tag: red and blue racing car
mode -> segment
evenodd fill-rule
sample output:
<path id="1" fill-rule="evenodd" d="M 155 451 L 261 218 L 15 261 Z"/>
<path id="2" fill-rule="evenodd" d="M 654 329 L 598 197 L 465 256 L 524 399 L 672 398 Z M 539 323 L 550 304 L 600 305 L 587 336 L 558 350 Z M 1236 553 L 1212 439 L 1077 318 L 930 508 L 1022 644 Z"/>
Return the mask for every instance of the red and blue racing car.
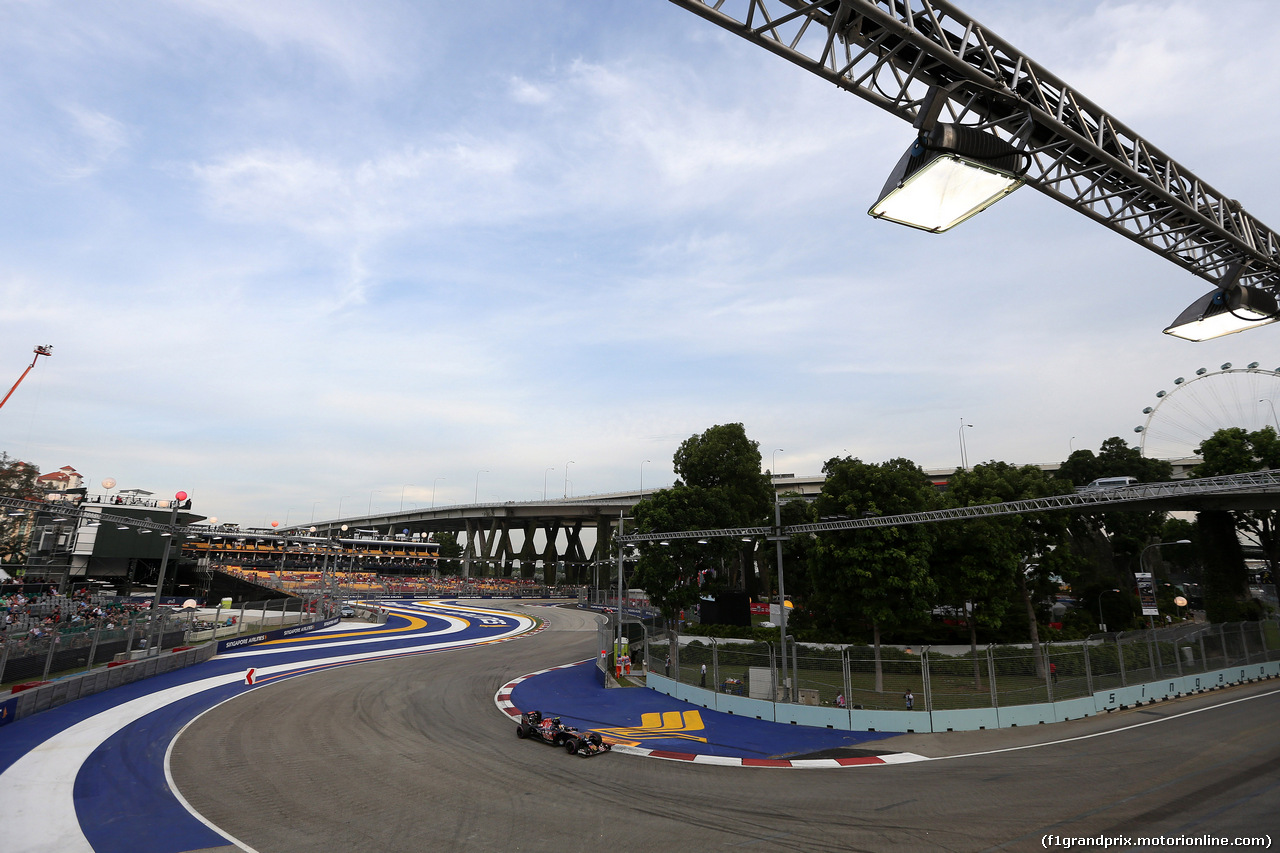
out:
<path id="1" fill-rule="evenodd" d="M 588 757 L 611 750 L 611 744 L 604 742 L 600 734 L 593 732 L 582 732 L 575 727 L 563 725 L 559 716 L 545 717 L 540 711 L 530 711 L 522 714 L 516 733 L 520 739 L 535 738 L 557 747 L 563 747 L 569 755 L 576 754 Z"/>

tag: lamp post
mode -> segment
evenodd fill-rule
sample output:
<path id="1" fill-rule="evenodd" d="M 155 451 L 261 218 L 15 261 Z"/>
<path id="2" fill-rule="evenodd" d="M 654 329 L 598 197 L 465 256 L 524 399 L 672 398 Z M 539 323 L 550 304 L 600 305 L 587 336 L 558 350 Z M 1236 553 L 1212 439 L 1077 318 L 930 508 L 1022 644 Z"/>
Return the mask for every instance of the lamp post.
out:
<path id="1" fill-rule="evenodd" d="M 644 488 L 643 483 L 644 465 L 650 463 L 652 460 L 643 460 L 641 464 L 640 475 L 640 496 L 642 500 L 644 497 Z"/>
<path id="2" fill-rule="evenodd" d="M 1145 561 L 1147 552 L 1153 549 L 1158 548 L 1164 545 L 1185 545 L 1192 544 L 1191 540 L 1185 539 L 1171 541 L 1154 543 L 1145 547 L 1140 554 L 1139 568 L 1145 572 Z M 1154 587 L 1154 572 L 1149 573 L 1152 582 L 1151 589 L 1152 598 L 1154 603 L 1155 590 Z M 1154 630 L 1154 614 L 1147 613 L 1149 620 L 1150 627 Z"/>
<path id="3" fill-rule="evenodd" d="M 617 606 L 616 610 L 618 623 L 618 627 L 614 653 L 615 666 L 622 646 L 623 630 L 622 622 L 623 618 L 624 551 L 625 546 L 619 541 L 617 565 L 618 573 L 617 596 Z M 620 509 L 619 516 L 618 538 L 621 538 L 624 532 L 624 513 Z M 648 659 L 644 665 L 649 666 Z"/>
<path id="4" fill-rule="evenodd" d="M 310 521 L 314 523 L 314 519 L 315 511 L 316 507 L 320 501 L 313 501 Z"/>
<path id="5" fill-rule="evenodd" d="M 784 452 L 786 451 L 780 448 L 774 450 L 772 454 L 772 460 L 771 477 L 777 477 L 776 454 L 779 452 Z"/>
<path id="6" fill-rule="evenodd" d="M 171 502 L 171 511 L 165 535 L 165 541 L 156 589 L 150 610 L 152 617 L 152 627 L 157 629 L 157 644 L 163 645 L 163 635 L 157 625 L 159 616 L 158 611 L 163 590 L 172 539 L 172 534 L 175 528 L 176 517 L 180 503 L 187 499 L 187 492 L 180 491 L 175 494 L 175 500 Z"/>
<path id="7" fill-rule="evenodd" d="M 371 490 L 367 510 L 367 515 L 372 515 L 372 498 L 374 494 L 380 493 L 380 490 Z"/>
<path id="8" fill-rule="evenodd" d="M 473 498 L 473 503 L 478 503 L 478 490 L 479 486 L 480 474 L 485 473 L 489 473 L 488 469 L 483 469 L 478 471 L 476 477 L 475 492 Z"/>
<path id="9" fill-rule="evenodd" d="M 1112 589 L 1108 590 L 1102 590 L 1099 594 L 1098 599 L 1099 621 L 1099 627 L 1100 631 L 1105 633 L 1106 629 L 1105 621 L 1102 610 L 1102 596 L 1108 592 L 1117 593 L 1122 592 L 1118 589 Z"/>
<path id="10" fill-rule="evenodd" d="M 436 498 L 436 487 L 439 481 L 443 479 L 448 479 L 442 476 L 434 478 L 432 489 L 432 498 L 431 507 L 433 510 Z"/>
<path id="11" fill-rule="evenodd" d="M 962 416 L 960 419 L 960 426 L 958 432 L 961 456 L 961 466 L 962 470 L 968 470 L 967 455 L 967 449 L 963 431 L 966 427 L 973 428 L 972 424 L 966 423 Z"/>
<path id="12" fill-rule="evenodd" d="M 565 475 L 565 485 L 563 498 L 567 499 L 568 495 L 568 483 L 569 465 L 576 464 L 571 460 L 566 462 Z"/>
<path id="13" fill-rule="evenodd" d="M 400 506 L 400 511 L 403 512 L 405 489 L 409 486 L 413 486 L 416 484 L 402 484 L 402 490 Z"/>
<path id="14" fill-rule="evenodd" d="M 339 510 L 338 514 L 338 518 L 341 519 L 342 515 L 342 503 L 345 497 L 351 497 L 348 495 L 343 495 L 345 496 L 340 496 L 338 508 Z"/>
<path id="15" fill-rule="evenodd" d="M 542 496 L 542 500 L 545 501 L 547 496 L 547 477 L 548 473 L 554 470 L 554 467 L 549 467 L 544 470 L 544 487 Z"/>
<path id="16" fill-rule="evenodd" d="M 1191 540 L 1187 539 L 1154 543 L 1145 547 L 1140 555 L 1140 569 L 1145 569 L 1145 561 L 1146 553 L 1152 549 L 1160 547 L 1164 545 L 1185 545 L 1192 544 Z"/>
<path id="17" fill-rule="evenodd" d="M 1270 406 L 1273 416 L 1273 421 L 1276 426 L 1277 432 L 1280 433 L 1280 418 L 1277 417 L 1276 410 L 1273 401 L 1269 399 L 1264 399 L 1257 401 L 1260 403 L 1266 402 Z"/>
<path id="18" fill-rule="evenodd" d="M 791 702 L 791 692 L 789 688 L 787 672 L 787 620 L 783 562 L 783 542 L 790 539 L 782 533 L 780 513 L 781 501 L 775 489 L 775 521 L 773 534 L 769 538 L 775 540 L 778 577 L 779 618 L 781 645 L 780 653 L 781 673 L 781 684 L 783 691 L 783 702 Z"/>

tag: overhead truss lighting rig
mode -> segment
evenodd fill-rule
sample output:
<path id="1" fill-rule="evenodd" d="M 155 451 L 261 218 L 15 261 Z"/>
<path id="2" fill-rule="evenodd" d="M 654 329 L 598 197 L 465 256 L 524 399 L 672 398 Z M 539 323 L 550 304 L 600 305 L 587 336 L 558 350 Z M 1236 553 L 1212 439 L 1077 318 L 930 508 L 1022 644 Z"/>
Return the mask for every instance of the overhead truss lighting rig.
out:
<path id="1" fill-rule="evenodd" d="M 938 0 L 670 0 L 684 8 L 915 125 L 919 135 L 888 181 L 870 214 L 933 231 L 947 230 L 1025 183 L 1212 283 L 1215 289 L 1191 306 L 1165 332 L 1197 341 L 1277 320 L 1276 293 L 1280 286 L 1280 237 L 1242 208 L 951 3 Z M 938 190 L 951 209 L 921 212 L 923 190 Z"/>

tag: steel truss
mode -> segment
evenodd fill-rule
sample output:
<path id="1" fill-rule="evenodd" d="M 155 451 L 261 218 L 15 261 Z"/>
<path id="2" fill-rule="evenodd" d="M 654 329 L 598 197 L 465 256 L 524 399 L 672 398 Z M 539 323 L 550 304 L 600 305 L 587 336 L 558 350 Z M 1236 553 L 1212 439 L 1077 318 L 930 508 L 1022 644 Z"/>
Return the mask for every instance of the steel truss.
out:
<path id="1" fill-rule="evenodd" d="M 1005 503 L 970 506 L 890 516 L 879 516 L 778 527 L 770 526 L 698 531 L 681 531 L 623 536 L 617 540 L 624 544 L 650 543 L 679 539 L 696 539 L 718 537 L 787 537 L 800 534 L 852 530 L 1033 513 L 1060 510 L 1079 510 L 1115 508 L 1123 504 L 1157 499 L 1222 494 L 1245 491 L 1280 490 L 1280 471 L 1264 471 L 1252 473 L 1172 482 L 1140 484 L 1130 487 L 1052 496 Z"/>
<path id="2" fill-rule="evenodd" d="M 1274 291 L 1280 288 L 1280 241 L 1272 230 L 1113 117 L 946 0 L 674 0 L 670 1 L 913 123 L 929 86 L 950 87 L 942 119 L 980 127 L 1012 143 L 1031 157 L 1026 183 L 1215 285 L 1228 283 L 1237 264 L 1244 270 L 1238 282 Z"/>

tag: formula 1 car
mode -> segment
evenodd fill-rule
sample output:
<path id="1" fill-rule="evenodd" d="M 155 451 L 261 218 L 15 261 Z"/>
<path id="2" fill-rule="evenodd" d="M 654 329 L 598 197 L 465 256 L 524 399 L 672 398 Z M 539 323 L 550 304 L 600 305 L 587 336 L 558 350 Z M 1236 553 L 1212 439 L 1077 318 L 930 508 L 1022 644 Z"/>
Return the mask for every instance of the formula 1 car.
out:
<path id="1" fill-rule="evenodd" d="M 522 714 L 517 730 L 517 736 L 522 739 L 532 737 L 554 746 L 563 747 L 568 754 L 577 754 L 588 757 L 611 750 L 611 744 L 604 743 L 600 735 L 594 732 L 582 732 L 575 727 L 563 725 L 559 717 L 544 717 L 540 711 L 531 711 Z"/>

